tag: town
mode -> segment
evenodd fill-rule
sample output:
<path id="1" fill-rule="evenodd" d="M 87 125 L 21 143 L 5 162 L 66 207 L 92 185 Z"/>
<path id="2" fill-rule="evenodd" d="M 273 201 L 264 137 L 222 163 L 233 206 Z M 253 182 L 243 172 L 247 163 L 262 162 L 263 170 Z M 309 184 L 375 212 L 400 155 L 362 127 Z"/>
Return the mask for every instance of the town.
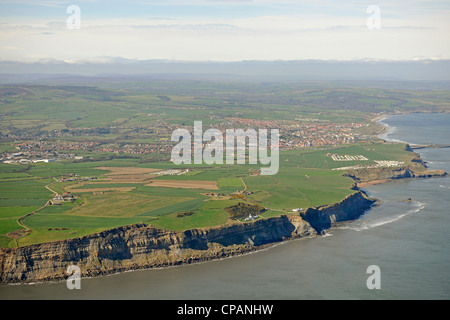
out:
<path id="1" fill-rule="evenodd" d="M 183 126 L 179 124 L 168 124 L 162 121 L 157 123 L 156 127 L 151 129 L 142 127 L 128 128 L 127 134 L 115 140 L 111 140 L 105 135 L 115 131 L 116 127 L 108 128 L 97 132 L 98 136 L 97 140 L 86 140 L 82 138 L 84 131 L 91 132 L 95 128 L 89 128 L 73 130 L 55 130 L 43 136 L 41 131 L 33 140 L 32 133 L 28 132 L 25 136 L 17 135 L 10 135 L 7 140 L 14 141 L 22 141 L 10 144 L 17 150 L 13 152 L 4 152 L 0 154 L 0 162 L 7 163 L 26 164 L 40 162 L 50 162 L 69 159 L 82 161 L 85 157 L 76 153 L 101 153 L 115 155 L 122 154 L 132 156 L 155 154 L 170 156 L 175 143 L 170 140 L 170 134 L 177 129 L 185 128 L 192 133 L 193 125 Z M 214 127 L 223 132 L 230 128 L 273 129 L 280 130 L 278 150 L 284 150 L 300 148 L 354 143 L 364 139 L 354 130 L 369 125 L 364 123 L 335 123 L 328 121 L 315 119 L 275 120 L 268 121 L 237 117 L 228 117 Z M 139 138 L 143 142 L 134 143 L 130 140 Z M 205 125 L 205 130 L 211 128 L 213 125 Z M 141 138 L 144 131 L 147 139 Z M 202 147 L 207 146 L 203 142 Z"/>

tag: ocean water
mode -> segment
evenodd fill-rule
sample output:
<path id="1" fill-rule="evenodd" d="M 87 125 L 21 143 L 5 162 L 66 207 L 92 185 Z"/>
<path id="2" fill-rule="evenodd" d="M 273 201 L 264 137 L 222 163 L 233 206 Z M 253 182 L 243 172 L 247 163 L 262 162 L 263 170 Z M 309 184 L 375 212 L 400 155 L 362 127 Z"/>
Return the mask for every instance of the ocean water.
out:
<path id="1" fill-rule="evenodd" d="M 0 299 L 250 299 L 368 299 L 450 299 L 450 181 L 448 177 L 437 178 L 406 180 L 368 187 L 366 191 L 372 196 L 380 200 L 380 205 L 373 208 L 355 222 L 349 222 L 329 230 L 321 237 L 289 241 L 252 254 L 199 264 L 153 270 L 144 270 L 90 279 L 81 279 L 81 290 L 69 290 L 65 282 L 48 284 L 0 286 Z M 382 122 L 391 128 L 386 138 L 418 144 L 427 143 L 445 144 L 450 142 L 450 114 L 411 114 L 386 117 Z M 444 149 L 423 149 L 418 151 L 430 168 L 443 169 L 450 173 L 450 148 Z M 372 264 L 379 267 L 379 289 L 369 289 L 366 282 L 371 274 L 366 271 Z"/>

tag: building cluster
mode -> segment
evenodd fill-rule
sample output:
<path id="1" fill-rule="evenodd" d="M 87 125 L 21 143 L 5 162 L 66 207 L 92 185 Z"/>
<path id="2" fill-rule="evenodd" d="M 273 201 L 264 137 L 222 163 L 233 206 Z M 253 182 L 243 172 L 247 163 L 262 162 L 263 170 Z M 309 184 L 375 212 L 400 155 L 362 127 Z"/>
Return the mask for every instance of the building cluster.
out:
<path id="1" fill-rule="evenodd" d="M 335 161 L 368 161 L 368 158 L 362 155 L 344 155 L 330 154 L 330 153 L 326 155 L 329 156 Z"/>
<path id="2" fill-rule="evenodd" d="M 173 145 L 166 142 L 162 142 L 158 143 L 152 144 L 147 143 L 129 144 L 124 145 L 116 144 L 104 144 L 97 147 L 96 150 L 97 151 L 115 153 L 140 154 L 138 155 L 153 154 L 170 154 Z"/>
<path id="3" fill-rule="evenodd" d="M 56 160 L 53 154 L 42 154 L 30 152 L 21 152 L 9 153 L 8 152 L 0 154 L 0 163 L 11 164 L 27 164 L 44 162 L 48 163 L 49 162 L 55 162 Z"/>
<path id="4" fill-rule="evenodd" d="M 99 178 L 97 177 L 81 177 L 77 174 L 71 173 L 70 174 L 66 174 L 60 177 L 61 178 L 56 181 L 60 182 L 64 182 L 79 181 L 89 181 L 96 180 Z"/>
<path id="5" fill-rule="evenodd" d="M 139 154 L 141 155 L 158 153 L 163 154 L 169 154 L 173 144 L 169 144 L 165 139 L 163 143 L 155 144 L 142 143 L 134 144 L 104 143 L 89 141 L 31 141 L 18 144 L 15 145 L 18 152 L 14 153 L 5 153 L 0 155 L 0 161 L 7 163 L 25 163 L 40 162 L 39 159 L 67 159 L 80 160 L 84 158 L 76 154 L 75 151 L 92 152 L 107 152 L 119 154 L 120 153 Z"/>
<path id="6" fill-rule="evenodd" d="M 278 129 L 280 134 L 279 141 L 279 146 L 280 150 L 293 149 L 300 147 L 309 147 L 330 145 L 351 144 L 362 139 L 354 130 L 368 125 L 361 123 L 335 123 L 328 121 L 297 121 L 275 120 L 259 120 L 235 117 L 228 117 L 221 124 L 217 124 L 206 126 L 205 124 L 202 129 L 205 130 L 212 128 L 217 129 L 224 134 L 227 129 L 236 129 L 240 128 L 244 130 L 253 129 L 257 131 L 261 129 L 266 129 L 270 138 L 270 129 Z M 193 129 L 190 125 L 185 127 L 193 136 Z M 237 140 L 244 139 L 246 137 L 237 137 Z M 206 143 L 202 143 L 202 148 L 205 147 Z M 195 148 L 195 141 L 192 147 Z M 251 145 L 251 140 L 247 142 Z"/>
<path id="7" fill-rule="evenodd" d="M 279 128 L 285 125 L 286 125 L 286 121 L 280 120 L 259 120 L 246 118 L 232 117 L 228 117 L 224 123 L 223 125 L 225 126 L 229 126 L 231 125 L 237 127 L 248 127 L 272 129 Z"/>
<path id="8" fill-rule="evenodd" d="M 80 160 L 84 157 L 71 152 L 71 150 L 90 150 L 94 144 L 93 143 L 69 142 L 36 141 L 22 142 L 24 143 L 13 144 L 18 152 L 5 152 L 0 155 L 0 162 L 7 163 L 13 163 L 24 164 L 46 162 L 54 162 L 58 160 L 67 160 L 65 159 Z"/>
<path id="9" fill-rule="evenodd" d="M 293 121 L 278 120 L 268 121 L 232 117 L 234 118 L 227 118 L 228 125 L 241 126 L 257 128 L 279 129 L 280 135 L 280 149 L 292 149 L 298 147 L 304 147 L 346 144 L 353 143 L 358 139 L 358 135 L 355 133 L 355 129 L 368 125 L 361 123 L 334 123 L 327 120 L 309 119 L 311 121 L 304 121 L 304 119 L 297 119 Z"/>
<path id="10" fill-rule="evenodd" d="M 191 171 L 190 169 L 179 170 L 177 169 L 167 169 L 169 170 L 165 170 L 154 172 L 151 173 L 154 175 L 182 175 Z"/>
<path id="11" fill-rule="evenodd" d="M 345 167 L 335 168 L 331 170 L 348 170 L 355 169 L 353 170 L 364 169 L 387 168 L 390 168 L 403 167 L 406 163 L 401 161 L 383 160 L 380 161 L 374 160 L 376 162 L 375 164 L 365 165 L 358 165 Z"/>
<path id="12" fill-rule="evenodd" d="M 354 123 L 343 124 L 327 123 L 319 123 L 313 122 L 311 123 L 303 124 L 299 127 L 293 126 L 285 128 L 288 136 L 289 134 L 289 141 L 287 141 L 287 147 L 303 147 L 346 144 L 353 143 L 357 140 L 357 136 L 353 129 L 360 128 L 364 124 Z"/>
<path id="13" fill-rule="evenodd" d="M 11 164 L 24 164 L 41 163 L 45 163 L 54 162 L 58 160 L 65 160 L 67 159 L 80 160 L 84 157 L 73 154 L 60 153 L 55 150 L 51 151 L 47 150 L 37 150 L 25 149 L 29 151 L 22 151 L 21 147 L 16 147 L 18 150 L 18 152 L 5 152 L 0 155 L 0 163 Z"/>
<path id="14" fill-rule="evenodd" d="M 65 202 L 73 202 L 76 200 L 70 192 L 65 192 L 62 194 L 56 194 L 53 198 L 53 199 L 49 201 L 49 205 L 61 205 Z"/>
<path id="15" fill-rule="evenodd" d="M 260 216 L 256 215 L 249 214 L 248 217 L 245 218 L 244 221 L 251 221 L 256 219 Z"/>
<path id="16" fill-rule="evenodd" d="M 115 140 L 109 139 L 93 141 L 79 139 L 70 142 L 67 138 L 62 139 L 54 138 L 61 135 L 75 134 L 74 130 L 84 130 L 85 136 L 89 136 L 88 131 L 101 136 L 103 130 L 92 128 L 83 128 L 51 133 L 56 137 L 45 139 L 37 136 L 33 139 L 16 145 L 17 152 L 0 154 L 0 162 L 9 163 L 19 163 L 48 162 L 64 159 L 82 160 L 82 156 L 76 155 L 77 151 L 90 152 L 100 152 L 116 154 L 134 154 L 138 155 L 157 154 L 170 155 L 174 145 L 170 138 L 173 131 L 178 128 L 186 128 L 192 132 L 190 125 L 179 124 L 171 124 L 162 121 L 155 123 L 153 128 L 147 127 L 125 128 L 127 133 L 123 138 Z M 280 134 L 279 139 L 279 150 L 294 149 L 300 147 L 307 147 L 348 144 L 362 139 L 354 130 L 368 124 L 356 123 L 334 123 L 327 120 L 295 118 L 291 120 L 261 120 L 251 119 L 235 116 L 237 117 L 225 117 L 221 124 L 205 125 L 203 130 L 213 127 L 225 133 L 227 129 L 235 129 L 240 128 L 245 130 L 251 128 L 256 130 L 265 129 L 278 129 Z M 145 140 L 144 136 L 151 137 L 151 142 L 133 143 L 126 140 L 135 139 Z M 112 128 L 100 128 L 104 130 L 119 130 L 113 126 Z M 201 148 L 207 144 L 203 142 Z"/>
<path id="17" fill-rule="evenodd" d="M 38 140 L 36 141 L 30 141 L 21 143 L 16 145 L 16 148 L 24 152 L 31 152 L 52 153 L 56 151 L 75 151 L 80 150 L 87 151 L 94 150 L 99 144 L 98 142 L 88 141 L 42 141 Z"/>

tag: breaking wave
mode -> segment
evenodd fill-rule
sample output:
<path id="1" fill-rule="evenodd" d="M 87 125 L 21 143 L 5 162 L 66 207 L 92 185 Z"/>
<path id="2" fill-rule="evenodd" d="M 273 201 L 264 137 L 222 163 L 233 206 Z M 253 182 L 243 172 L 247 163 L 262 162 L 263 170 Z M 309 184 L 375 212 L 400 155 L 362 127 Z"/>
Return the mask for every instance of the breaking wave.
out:
<path id="1" fill-rule="evenodd" d="M 408 142 L 390 137 L 390 136 L 398 130 L 398 128 L 391 125 L 389 125 L 383 122 L 384 119 L 377 121 L 388 129 L 387 130 L 387 131 L 379 135 L 378 137 L 387 141 L 402 143 L 408 143 Z"/>
<path id="2" fill-rule="evenodd" d="M 395 214 L 384 214 L 378 215 L 382 212 L 371 212 L 370 216 L 364 217 L 364 216 L 359 220 L 349 223 L 349 224 L 336 227 L 336 229 L 349 229 L 357 231 L 361 231 L 371 229 L 377 227 L 397 221 L 405 217 L 418 212 L 424 209 L 427 205 L 426 203 L 418 202 L 414 202 L 409 210 L 400 212 Z M 383 212 L 390 212 L 384 207 Z"/>

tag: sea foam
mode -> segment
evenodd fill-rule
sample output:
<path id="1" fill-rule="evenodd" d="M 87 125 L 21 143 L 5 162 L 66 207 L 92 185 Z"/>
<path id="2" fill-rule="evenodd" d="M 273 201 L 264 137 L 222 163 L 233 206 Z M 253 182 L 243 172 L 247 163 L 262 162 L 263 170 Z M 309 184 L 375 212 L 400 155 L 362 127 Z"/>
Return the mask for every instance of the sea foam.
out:
<path id="1" fill-rule="evenodd" d="M 347 224 L 336 227 L 336 229 L 348 229 L 356 231 L 362 231 L 370 229 L 391 223 L 392 223 L 412 214 L 416 213 L 424 209 L 427 205 L 426 203 L 418 202 L 414 202 L 411 209 L 404 211 L 391 215 L 387 215 L 385 214 L 381 216 L 376 214 L 379 212 L 374 212 L 368 216 L 364 216 L 359 220 L 351 222 Z M 386 205 L 384 212 L 389 212 Z"/>

